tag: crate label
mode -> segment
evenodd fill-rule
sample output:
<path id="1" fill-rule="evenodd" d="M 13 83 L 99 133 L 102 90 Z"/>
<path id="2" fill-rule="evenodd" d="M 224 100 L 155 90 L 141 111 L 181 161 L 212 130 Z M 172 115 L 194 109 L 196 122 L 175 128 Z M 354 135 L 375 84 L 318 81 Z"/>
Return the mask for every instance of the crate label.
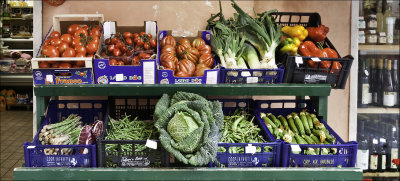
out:
<path id="1" fill-rule="evenodd" d="M 150 148 L 153 149 L 157 149 L 157 142 L 152 140 L 150 140 L 148 139 L 145 146 Z"/>
<path id="2" fill-rule="evenodd" d="M 228 157 L 227 158 L 228 163 L 227 166 L 230 167 L 250 167 L 261 166 L 261 164 L 264 164 L 262 160 L 256 156 L 230 156 Z"/>
<path id="3" fill-rule="evenodd" d="M 53 75 L 46 75 L 46 82 L 53 82 Z"/>
<path id="4" fill-rule="evenodd" d="M 314 75 L 306 74 L 304 78 L 304 82 L 307 83 L 322 83 L 326 82 L 327 76 L 328 75 L 317 75 L 319 74 Z"/>
<path id="5" fill-rule="evenodd" d="M 290 145 L 293 152 L 301 152 L 301 149 L 299 145 Z"/>
<path id="6" fill-rule="evenodd" d="M 118 81 L 123 81 L 124 79 L 124 75 L 122 74 L 116 74 L 115 76 L 115 80 Z"/>
<path id="7" fill-rule="evenodd" d="M 218 71 L 207 71 L 206 78 L 206 84 L 217 84 L 218 80 L 217 81 L 218 75 Z"/>
<path id="8" fill-rule="evenodd" d="M 318 59 L 320 58 L 314 57 L 312 58 L 311 59 L 315 62 L 320 62 L 322 60 Z"/>
<path id="9" fill-rule="evenodd" d="M 253 154 L 256 153 L 256 147 L 254 146 L 251 145 L 253 144 L 247 144 L 249 145 L 245 147 L 245 153 Z"/>
<path id="10" fill-rule="evenodd" d="M 149 166 L 151 162 L 148 157 L 133 157 L 135 158 L 122 157 L 121 160 L 121 166 L 124 167 L 145 167 Z"/>
<path id="11" fill-rule="evenodd" d="M 308 159 L 304 159 L 303 162 L 302 161 L 304 167 L 331 167 L 335 165 L 335 159 L 311 159 L 313 160 Z"/>
<path id="12" fill-rule="evenodd" d="M 154 62 L 143 62 L 143 84 L 154 84 L 155 78 L 155 66 Z"/>
<path id="13" fill-rule="evenodd" d="M 246 80 L 247 83 L 258 83 L 258 77 L 247 77 Z"/>
<path id="14" fill-rule="evenodd" d="M 74 157 L 49 156 L 46 156 L 43 161 L 45 161 L 42 163 L 45 163 L 45 166 L 50 167 L 70 167 L 81 166 L 76 164 L 78 164 L 78 160 Z M 87 165 L 84 166 L 87 166 L 88 164 L 90 162 L 86 161 L 85 162 Z"/>
<path id="15" fill-rule="evenodd" d="M 32 149 L 36 148 L 36 146 L 27 146 L 27 149 Z"/>
<path id="16" fill-rule="evenodd" d="M 295 62 L 297 65 L 298 68 L 299 66 L 299 64 L 303 64 L 303 60 L 302 57 L 295 57 Z"/>

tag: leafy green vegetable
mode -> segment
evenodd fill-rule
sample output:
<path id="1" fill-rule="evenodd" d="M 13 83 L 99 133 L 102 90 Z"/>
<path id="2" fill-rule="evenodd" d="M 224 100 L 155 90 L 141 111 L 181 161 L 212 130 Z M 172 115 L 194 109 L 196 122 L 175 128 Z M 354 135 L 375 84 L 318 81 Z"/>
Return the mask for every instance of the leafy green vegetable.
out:
<path id="1" fill-rule="evenodd" d="M 173 155 L 177 159 L 185 164 L 190 164 L 196 166 L 206 165 L 207 164 L 215 159 L 217 151 L 218 142 L 221 136 L 220 133 L 223 123 L 223 115 L 221 106 L 219 102 L 211 102 L 196 94 L 184 92 L 178 92 L 173 95 L 171 100 L 167 94 L 164 94 L 157 104 L 154 113 L 155 126 L 160 133 L 159 139 L 163 147 Z"/>

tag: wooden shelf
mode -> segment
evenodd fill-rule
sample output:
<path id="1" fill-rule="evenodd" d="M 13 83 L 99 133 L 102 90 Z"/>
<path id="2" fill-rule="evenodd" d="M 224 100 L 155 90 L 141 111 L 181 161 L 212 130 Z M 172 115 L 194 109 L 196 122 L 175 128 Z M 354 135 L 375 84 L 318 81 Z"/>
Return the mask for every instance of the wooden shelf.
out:
<path id="1" fill-rule="evenodd" d="M 8 73 L 6 74 L 0 74 L 0 84 L 3 86 L 33 86 L 33 78 L 32 73 Z"/>
<path id="2" fill-rule="evenodd" d="M 398 108 L 388 108 L 376 107 L 373 107 L 369 108 L 358 108 L 357 111 L 358 114 L 398 114 L 400 113 L 400 109 Z"/>
<path id="3" fill-rule="evenodd" d="M 363 173 L 363 177 L 400 177 L 400 176 L 399 172 L 378 172 L 374 173 Z"/>
<path id="4" fill-rule="evenodd" d="M 32 52 L 35 50 L 31 49 L 9 49 L 9 51 L 15 51 L 28 52 Z"/>
<path id="5" fill-rule="evenodd" d="M 399 49 L 399 45 L 359 45 L 359 50 L 361 55 L 364 54 L 399 54 L 400 50 Z"/>

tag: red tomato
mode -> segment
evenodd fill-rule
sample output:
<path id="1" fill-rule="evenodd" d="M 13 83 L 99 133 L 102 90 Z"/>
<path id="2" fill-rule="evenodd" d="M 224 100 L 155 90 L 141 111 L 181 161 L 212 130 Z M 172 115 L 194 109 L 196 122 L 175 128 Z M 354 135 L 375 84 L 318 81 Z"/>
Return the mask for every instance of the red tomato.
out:
<path id="1" fill-rule="evenodd" d="M 45 54 L 49 57 L 59 57 L 60 55 L 60 54 L 57 48 L 53 46 L 48 46 L 47 50 L 47 54 Z"/>
<path id="2" fill-rule="evenodd" d="M 124 44 L 120 49 L 122 53 L 124 53 L 128 50 Z"/>
<path id="3" fill-rule="evenodd" d="M 134 56 L 132 61 L 135 62 L 140 62 L 140 60 L 138 56 Z M 133 62 L 132 64 L 134 64 Z"/>
<path id="4" fill-rule="evenodd" d="M 113 55 L 116 56 L 121 56 L 122 53 L 120 49 L 115 48 L 113 51 Z"/>
<path id="5" fill-rule="evenodd" d="M 118 34 L 113 35 L 118 39 L 121 37 L 121 36 L 122 35 Z"/>
<path id="6" fill-rule="evenodd" d="M 79 30 L 80 29 L 82 28 L 78 25 L 76 24 L 72 24 L 74 25 L 69 26 L 68 30 L 68 34 L 74 35 L 75 31 Z"/>
<path id="7" fill-rule="evenodd" d="M 135 37 L 133 41 L 135 44 L 139 41 L 140 38 L 139 37 Z"/>
<path id="8" fill-rule="evenodd" d="M 88 32 L 86 30 L 82 29 L 79 29 L 74 32 L 74 36 L 77 37 L 88 36 Z"/>
<path id="9" fill-rule="evenodd" d="M 71 44 L 73 48 L 74 46 L 74 48 L 80 45 L 83 46 L 83 43 L 82 43 L 80 38 L 74 38 Z"/>
<path id="10" fill-rule="evenodd" d="M 122 61 L 118 61 L 117 64 L 119 66 L 123 66 L 124 64 L 124 62 Z"/>
<path id="11" fill-rule="evenodd" d="M 51 45 L 54 46 L 59 46 L 57 45 L 61 44 L 62 40 L 59 38 L 52 38 L 52 40 L 50 42 Z"/>
<path id="12" fill-rule="evenodd" d="M 63 34 L 60 39 L 65 42 L 69 44 L 67 45 L 71 45 L 72 43 L 72 39 L 73 39 L 72 35 L 68 34 Z"/>
<path id="13" fill-rule="evenodd" d="M 152 37 L 153 36 L 149 33 L 147 33 L 148 38 L 151 39 Z"/>
<path id="14" fill-rule="evenodd" d="M 98 36 L 91 35 L 90 37 L 93 39 L 89 42 L 92 42 L 98 44 L 99 44 L 100 40 Z"/>
<path id="15" fill-rule="evenodd" d="M 81 54 L 86 55 L 87 52 L 85 47 L 81 45 L 79 45 L 74 48 L 76 49 L 74 49 L 77 54 L 79 53 L 83 53 Z"/>
<path id="16" fill-rule="evenodd" d="M 117 63 L 116 59 L 112 59 L 109 61 L 109 65 L 113 66 L 117 65 Z"/>
<path id="17" fill-rule="evenodd" d="M 67 43 L 63 41 L 57 46 L 58 51 L 61 53 L 63 53 L 68 47 L 69 49 L 69 47 L 68 43 Z"/>
<path id="18" fill-rule="evenodd" d="M 76 55 L 76 53 L 74 49 L 72 48 L 68 48 L 62 53 L 62 57 L 75 57 Z"/>
<path id="19" fill-rule="evenodd" d="M 144 44 L 143 40 L 140 38 L 138 38 L 138 40 L 136 44 L 138 46 L 142 47 Z"/>
<path id="20" fill-rule="evenodd" d="M 128 49 L 125 53 L 126 53 L 127 56 L 132 56 L 133 55 L 133 51 Z"/>
<path id="21" fill-rule="evenodd" d="M 47 57 L 48 51 L 48 47 L 51 45 L 44 45 L 43 47 L 42 45 L 42 50 L 41 51 L 42 55 L 46 55 Z"/>
<path id="22" fill-rule="evenodd" d="M 50 68 L 50 64 L 46 61 L 42 61 L 41 63 L 40 61 L 39 68 Z"/>
<path id="23" fill-rule="evenodd" d="M 118 40 L 116 37 L 112 37 L 114 38 L 111 38 L 111 44 L 116 44 Z"/>
<path id="24" fill-rule="evenodd" d="M 142 50 L 142 47 L 141 47 L 137 45 L 136 45 L 134 49 L 135 51 L 139 51 Z"/>
<path id="25" fill-rule="evenodd" d="M 50 35 L 51 38 L 60 38 L 61 34 L 57 31 L 52 31 Z"/>
<path id="26" fill-rule="evenodd" d="M 96 53 L 96 52 L 98 48 L 98 44 L 92 42 L 87 45 L 86 46 L 86 50 L 88 54 L 92 54 Z"/>
<path id="27" fill-rule="evenodd" d="M 79 67 L 84 67 L 85 65 L 85 61 L 78 61 L 74 63 L 76 64 L 75 65 Z"/>
<path id="28" fill-rule="evenodd" d="M 142 53 L 144 52 L 140 53 L 139 52 L 138 58 L 141 59 L 148 59 L 152 56 L 150 54 L 146 53 Z"/>
<path id="29" fill-rule="evenodd" d="M 45 45 L 51 45 L 51 42 L 52 38 L 50 38 L 46 39 L 43 43 L 43 47 Z"/>
<path id="30" fill-rule="evenodd" d="M 149 50 L 150 48 L 150 46 L 148 42 L 145 42 L 143 46 L 145 50 Z"/>
<path id="31" fill-rule="evenodd" d="M 107 49 L 109 53 L 110 52 L 113 52 L 114 48 L 115 50 L 115 46 L 116 45 L 113 44 L 109 45 Z"/>
<path id="32" fill-rule="evenodd" d="M 143 32 L 140 32 L 139 35 L 141 37 L 142 37 L 147 33 Z"/>
<path id="33" fill-rule="evenodd" d="M 75 58 L 76 57 L 85 57 L 86 54 L 80 52 L 76 52 Z"/>
<path id="34" fill-rule="evenodd" d="M 125 39 L 126 43 L 129 45 L 133 45 L 133 42 L 131 38 L 129 37 Z"/>
<path id="35" fill-rule="evenodd" d="M 59 68 L 59 65 L 60 63 L 56 61 L 52 61 L 54 62 L 51 62 L 51 68 Z"/>
<path id="36" fill-rule="evenodd" d="M 95 36 L 100 37 L 101 33 L 99 29 L 93 27 L 90 31 L 90 35 L 93 36 Z"/>
<path id="37" fill-rule="evenodd" d="M 91 58 L 94 58 L 94 54 L 89 54 L 85 57 Z"/>
<path id="38" fill-rule="evenodd" d="M 107 45 L 110 45 L 111 43 L 111 39 L 109 38 L 108 37 L 105 41 L 106 46 Z"/>
<path id="39" fill-rule="evenodd" d="M 151 47 L 154 48 L 155 48 L 157 44 L 156 45 L 156 40 L 154 39 L 150 39 L 149 42 Z"/>
<path id="40" fill-rule="evenodd" d="M 120 40 L 118 40 L 116 44 L 115 43 L 116 48 L 122 48 L 120 47 L 124 46 L 123 42 Z"/>
<path id="41" fill-rule="evenodd" d="M 123 36 L 125 39 L 130 38 L 133 36 L 131 32 L 125 32 L 124 31 Z"/>
<path id="42" fill-rule="evenodd" d="M 139 36 L 139 34 L 137 33 L 135 33 L 131 36 L 134 38 L 140 37 Z"/>
<path id="43" fill-rule="evenodd" d="M 59 67 L 59 68 L 66 69 L 72 68 L 71 64 L 69 63 L 64 62 L 60 64 Z"/>
<path id="44" fill-rule="evenodd" d="M 84 24 L 81 28 L 87 31 L 89 31 L 89 26 L 85 25 Z"/>

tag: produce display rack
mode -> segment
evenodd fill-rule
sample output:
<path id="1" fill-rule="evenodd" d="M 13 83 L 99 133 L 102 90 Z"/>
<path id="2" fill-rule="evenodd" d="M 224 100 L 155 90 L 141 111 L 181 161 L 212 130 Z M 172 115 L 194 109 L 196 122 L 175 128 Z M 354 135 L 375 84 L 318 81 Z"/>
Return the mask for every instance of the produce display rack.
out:
<path id="1" fill-rule="evenodd" d="M 362 170 L 357 168 L 196 168 L 192 167 L 178 168 L 35 168 L 19 167 L 14 170 L 14 180 L 361 180 L 363 175 Z M 177 91 L 183 91 L 195 93 L 205 96 L 250 96 L 257 95 L 280 96 L 295 96 L 300 99 L 309 96 L 316 108 L 317 113 L 326 120 L 327 114 L 327 103 L 332 87 L 328 84 L 228 84 L 206 85 L 192 85 L 188 84 L 184 85 L 161 85 L 157 84 L 151 85 L 113 84 L 115 85 L 35 85 L 34 90 L 36 96 L 37 126 L 41 124 L 41 117 L 46 111 L 48 97 L 65 96 L 161 96 L 164 92 L 171 95 Z"/>

